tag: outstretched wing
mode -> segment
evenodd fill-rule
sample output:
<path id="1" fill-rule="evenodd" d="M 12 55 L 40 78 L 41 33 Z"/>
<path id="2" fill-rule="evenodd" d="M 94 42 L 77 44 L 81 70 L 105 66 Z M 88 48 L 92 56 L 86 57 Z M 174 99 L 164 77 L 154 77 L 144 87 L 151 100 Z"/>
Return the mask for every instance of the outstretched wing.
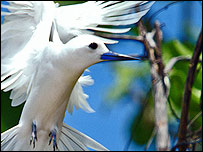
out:
<path id="1" fill-rule="evenodd" d="M 34 77 L 35 71 L 35 63 L 29 63 L 30 58 L 33 54 L 37 54 L 36 51 L 40 51 L 44 47 L 49 40 L 49 35 L 53 19 L 53 15 L 51 14 L 55 8 L 54 2 L 41 2 L 19 1 L 8 1 L 9 5 L 1 5 L 1 7 L 8 9 L 8 12 L 1 12 L 4 17 L 4 21 L 1 27 L 1 82 L 1 89 L 5 91 L 13 90 L 10 96 L 12 100 L 12 106 L 16 106 L 24 102 L 27 98 L 29 93 L 29 89 L 32 83 Z"/>
<path id="2" fill-rule="evenodd" d="M 1 5 L 2 7 L 7 8 L 10 12 L 1 12 L 4 17 L 4 22 L 1 26 L 1 80 L 1 89 L 5 91 L 12 90 L 10 97 L 12 100 L 12 106 L 17 106 L 22 103 L 27 99 L 35 74 L 36 66 L 28 61 L 33 54 L 37 55 L 36 51 L 40 51 L 46 44 L 53 35 L 52 27 L 54 18 L 55 18 L 56 26 L 57 30 L 62 41 L 65 42 L 78 35 L 86 33 L 92 33 L 88 30 L 100 31 L 114 33 L 122 33 L 127 32 L 131 28 L 115 29 L 97 27 L 100 25 L 111 25 L 115 26 L 122 25 L 129 25 L 137 22 L 142 16 L 146 14 L 151 6 L 154 2 L 141 1 L 133 2 L 119 2 L 115 1 L 105 2 L 97 1 L 99 2 L 88 2 L 81 4 L 59 7 L 57 9 L 53 2 L 9 1 L 9 5 Z M 86 100 L 88 96 L 83 92 L 82 87 L 89 79 L 88 77 L 81 77 L 75 86 L 71 95 L 68 107 L 69 114 L 73 112 L 73 106 L 77 108 L 79 107 L 89 112 L 93 112 Z M 105 40 L 108 43 L 115 43 L 115 41 Z"/>
<path id="3" fill-rule="evenodd" d="M 1 54 L 1 58 L 2 60 L 13 57 L 14 56 L 24 50 L 31 41 L 38 39 L 38 42 L 43 41 L 48 41 L 51 25 L 53 19 L 53 15 L 50 14 L 55 6 L 53 2 L 46 2 L 16 1 L 11 1 L 10 0 L 9 5 L 3 5 L 2 3 L 1 7 L 6 8 L 7 8 L 9 12 L 3 12 L 2 10 L 1 15 L 5 16 L 4 17 L 4 21 L 2 25 L 1 26 L 1 50 L 2 48 Z"/>
<path id="4" fill-rule="evenodd" d="M 10 97 L 12 100 L 12 106 L 17 106 L 25 102 L 28 97 L 30 90 L 32 84 L 40 61 L 34 60 L 37 59 L 43 49 L 46 47 L 47 43 L 50 39 L 56 43 L 60 43 L 55 29 L 55 25 L 53 22 L 53 14 L 55 7 L 54 3 L 50 2 L 24 2 L 17 1 L 15 2 L 9 2 L 9 5 L 2 5 L 2 7 L 7 8 L 10 12 L 2 12 L 2 15 L 4 15 L 4 21 L 2 25 L 1 38 L 1 54 L 1 89 L 4 91 L 8 91 L 12 90 Z M 82 86 L 94 84 L 90 76 L 81 76 L 77 82 L 73 90 L 69 101 L 68 108 L 68 112 L 72 114 L 74 105 L 78 110 L 78 106 L 79 107 L 88 112 L 92 112 L 94 111 L 89 105 L 86 100 L 88 96 L 83 91 Z"/>
<path id="5" fill-rule="evenodd" d="M 110 28 L 98 27 L 99 25 L 116 26 L 121 26 L 130 25 L 135 23 L 139 21 L 141 17 L 145 15 L 149 10 L 152 5 L 153 5 L 154 1 L 117 1 L 107 1 L 109 2 L 101 1 L 91 1 L 80 4 L 71 5 L 58 7 L 55 18 L 57 26 L 57 29 L 59 33 L 60 39 L 65 43 L 75 36 L 84 33 L 91 33 L 89 30 L 105 32 L 114 33 L 124 33 L 130 30 L 130 28 Z"/>

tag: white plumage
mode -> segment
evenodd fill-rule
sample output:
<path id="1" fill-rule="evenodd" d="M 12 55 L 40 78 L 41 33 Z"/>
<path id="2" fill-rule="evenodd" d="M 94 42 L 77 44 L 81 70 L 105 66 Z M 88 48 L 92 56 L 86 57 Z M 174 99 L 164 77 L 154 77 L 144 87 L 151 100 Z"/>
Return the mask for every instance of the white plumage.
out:
<path id="1" fill-rule="evenodd" d="M 75 5 L 65 6 L 59 7 L 52 2 L 9 1 L 9 5 L 1 5 L 10 11 L 1 13 L 5 15 L 4 22 L 1 26 L 1 89 L 5 91 L 12 91 L 10 97 L 12 100 L 12 106 L 17 106 L 26 101 L 20 120 L 18 125 L 3 133 L 1 137 L 1 150 L 53 150 L 53 147 L 47 144 L 49 139 L 48 135 L 52 130 L 56 129 L 57 133 L 56 138 L 59 150 L 88 150 L 86 146 L 98 150 L 107 150 L 107 149 L 89 137 L 62 123 L 66 108 L 71 115 L 73 112 L 73 105 L 78 109 L 79 107 L 88 112 L 94 112 L 86 100 L 89 97 L 83 91 L 82 86 L 87 85 L 92 85 L 93 81 L 90 76 L 81 76 L 84 70 L 91 65 L 102 61 L 100 58 L 102 54 L 107 53 L 108 50 L 103 43 L 117 43 L 115 41 L 95 36 L 93 31 L 97 31 L 115 33 L 123 33 L 129 31 L 130 28 L 115 29 L 99 27 L 97 25 L 111 25 L 115 26 L 122 25 L 128 25 L 136 23 L 142 16 L 146 14 L 154 2 L 140 1 L 135 1 L 119 2 L 115 1 L 103 2 L 100 1 L 96 2 L 93 1 Z M 30 146 L 29 141 L 32 131 L 32 124 L 34 120 L 36 122 L 38 139 L 34 148 Z M 96 42 L 98 46 L 95 52 L 91 52 L 88 45 Z"/>

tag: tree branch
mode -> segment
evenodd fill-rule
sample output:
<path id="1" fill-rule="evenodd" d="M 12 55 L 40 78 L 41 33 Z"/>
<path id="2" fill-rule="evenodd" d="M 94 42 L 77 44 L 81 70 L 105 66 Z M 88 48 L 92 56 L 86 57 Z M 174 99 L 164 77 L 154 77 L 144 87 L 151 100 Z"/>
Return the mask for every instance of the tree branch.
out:
<path id="1" fill-rule="evenodd" d="M 187 128 L 188 130 L 190 127 L 199 117 L 200 116 L 202 115 L 202 111 L 201 111 L 188 123 Z"/>
<path id="2" fill-rule="evenodd" d="M 95 35 L 100 36 L 105 38 L 109 38 L 122 39 L 134 40 L 138 41 L 143 42 L 143 37 L 142 36 L 138 36 L 126 35 L 110 34 L 104 33 L 100 33 L 96 32 Z"/>
<path id="3" fill-rule="evenodd" d="M 132 141 L 132 135 L 131 135 L 125 146 L 123 151 L 128 151 L 130 145 Z"/>
<path id="4" fill-rule="evenodd" d="M 159 62 L 158 61 L 159 69 L 159 75 L 163 78 L 164 77 L 164 73 L 163 72 L 164 66 L 162 60 L 162 52 L 161 48 L 162 38 L 162 32 L 160 28 L 160 23 L 157 21 L 155 21 L 156 36 L 156 40 L 157 44 L 156 42 L 157 46 L 157 59 Z"/>
<path id="5" fill-rule="evenodd" d="M 170 141 L 168 131 L 168 126 L 167 105 L 167 98 L 164 86 L 164 82 L 162 78 L 163 70 L 160 65 L 164 63 L 162 63 L 161 54 L 161 46 L 160 48 L 162 38 L 161 37 L 160 25 L 157 21 L 155 26 L 156 28 L 156 36 L 157 42 L 155 43 L 153 39 L 147 35 L 147 31 L 142 23 L 142 21 L 141 20 L 138 24 L 140 35 L 144 37 L 144 41 L 143 41 L 145 48 L 147 52 L 148 58 L 150 62 L 150 69 L 152 77 L 152 81 L 155 106 L 155 127 L 157 128 L 156 145 L 156 146 L 159 151 L 166 150 L 170 150 Z M 156 43 L 156 46 L 151 45 Z"/>
<path id="6" fill-rule="evenodd" d="M 152 19 L 156 16 L 162 12 L 166 10 L 171 6 L 174 4 L 177 4 L 179 2 L 184 2 L 182 1 L 174 1 L 176 2 L 172 2 L 168 4 L 162 8 L 158 10 L 149 17 L 148 21 L 151 22 Z"/>
<path id="7" fill-rule="evenodd" d="M 189 68 L 186 81 L 184 95 L 182 106 L 181 118 L 179 126 L 178 139 L 178 146 L 181 143 L 187 142 L 186 139 L 187 130 L 188 118 L 189 106 L 191 93 L 192 87 L 194 81 L 194 77 L 196 69 L 200 54 L 201 54 L 202 46 L 202 30 L 201 32 L 198 39 L 193 55 L 189 65 Z M 185 151 L 187 148 L 187 144 L 185 145 L 179 146 L 179 150 L 181 151 Z"/>
<path id="8" fill-rule="evenodd" d="M 198 138 L 202 137 L 202 125 L 199 129 L 187 135 L 186 138 L 194 138 L 195 135 L 195 139 Z"/>
<path id="9" fill-rule="evenodd" d="M 176 151 L 177 148 L 181 146 L 187 146 L 191 144 L 193 145 L 194 144 L 202 142 L 202 139 L 198 139 L 198 140 L 190 142 L 182 142 L 174 146 L 171 150 L 172 151 Z"/>
<path id="10" fill-rule="evenodd" d="M 143 118 L 145 111 L 146 108 L 149 102 L 149 99 L 148 99 L 150 95 L 151 90 L 151 88 L 148 92 L 146 97 L 143 101 L 141 105 L 140 111 L 139 114 L 138 121 L 137 119 L 138 124 L 138 126 Z M 130 138 L 127 142 L 125 146 L 123 151 L 128 151 L 130 145 L 133 138 L 133 135 L 131 134 Z"/>
<path id="11" fill-rule="evenodd" d="M 168 99 L 169 107 L 173 115 L 177 121 L 178 123 L 180 119 L 173 108 L 171 104 L 171 101 L 169 97 Z"/>
<path id="12" fill-rule="evenodd" d="M 153 140 L 155 135 L 156 135 L 157 131 L 157 128 L 155 126 L 150 137 L 148 141 L 146 146 L 145 147 L 145 151 L 147 151 Z"/>
<path id="13" fill-rule="evenodd" d="M 173 57 L 167 64 L 164 70 L 164 73 L 167 74 L 170 72 L 175 64 L 180 61 L 191 61 L 191 57 L 181 56 L 176 56 L 178 57 Z M 202 60 L 197 61 L 201 63 L 202 63 Z"/>

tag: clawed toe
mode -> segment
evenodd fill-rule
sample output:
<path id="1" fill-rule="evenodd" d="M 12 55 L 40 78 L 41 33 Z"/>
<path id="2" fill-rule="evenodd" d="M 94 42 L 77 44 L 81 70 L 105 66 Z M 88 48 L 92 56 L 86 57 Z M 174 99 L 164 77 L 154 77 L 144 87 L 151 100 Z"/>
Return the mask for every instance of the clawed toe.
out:
<path id="1" fill-rule="evenodd" d="M 50 146 L 52 139 L 53 141 L 53 149 L 55 152 L 55 149 L 58 149 L 56 139 L 56 133 L 57 133 L 56 129 L 54 129 L 50 132 L 49 136 L 50 136 L 49 144 Z"/>
<path id="2" fill-rule="evenodd" d="M 30 145 L 31 145 L 33 141 L 33 148 L 35 148 L 35 143 L 37 140 L 37 133 L 36 124 L 33 120 L 32 125 L 32 132 L 30 140 Z"/>
<path id="3" fill-rule="evenodd" d="M 35 148 L 35 144 L 37 140 L 37 129 L 36 124 L 33 120 L 32 125 L 32 132 L 30 140 L 30 146 L 33 142 L 33 150 Z M 56 140 L 56 136 L 57 132 L 56 129 L 54 129 L 50 132 L 49 137 L 50 135 L 49 146 L 51 143 L 53 139 L 53 150 L 56 151 L 54 150 L 58 149 Z"/>

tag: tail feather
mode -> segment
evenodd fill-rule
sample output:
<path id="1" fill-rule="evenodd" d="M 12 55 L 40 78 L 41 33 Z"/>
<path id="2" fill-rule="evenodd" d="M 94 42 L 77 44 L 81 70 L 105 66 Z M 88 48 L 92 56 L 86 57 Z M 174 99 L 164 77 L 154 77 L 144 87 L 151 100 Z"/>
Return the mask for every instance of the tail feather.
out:
<path id="1" fill-rule="evenodd" d="M 61 136 L 59 140 L 58 147 L 60 151 L 74 151 L 73 147 L 68 143 L 70 142 L 66 142 L 66 138 L 63 137 L 65 136 Z"/>
<path id="2" fill-rule="evenodd" d="M 89 151 L 88 147 L 97 151 L 105 151 L 109 150 L 107 149 L 103 146 L 97 142 L 86 135 L 69 126 L 64 123 L 63 124 L 61 131 L 59 135 L 58 146 L 58 150 L 61 151 Z M 53 150 L 51 145 L 45 144 L 48 140 L 49 140 L 47 136 L 47 141 L 46 141 L 44 137 L 39 135 L 38 137 L 38 141 L 35 146 L 35 149 L 29 144 L 29 132 L 27 133 L 23 132 L 26 131 L 19 125 L 18 125 L 1 134 L 1 149 L 2 151 L 23 150 L 28 150 L 26 151 L 32 150 Z"/>
<path id="3" fill-rule="evenodd" d="M 16 139 L 16 135 L 12 136 L 11 139 L 10 137 L 8 141 L 3 143 L 1 146 L 1 150 L 12 151 L 13 150 L 13 146 L 14 148 L 17 141 Z"/>
<path id="4" fill-rule="evenodd" d="M 68 132 L 67 133 L 67 134 L 62 131 L 61 132 L 60 139 L 63 139 L 64 143 L 67 144 L 67 147 L 72 150 L 75 151 L 88 151 L 88 150 L 83 143 L 81 143 L 78 139 L 73 136 Z"/>
<path id="5" fill-rule="evenodd" d="M 16 136 L 19 126 L 19 125 L 16 126 L 8 130 L 1 134 L 1 150 L 12 150 L 12 146 L 13 148 L 14 146 L 16 142 L 15 143 Z"/>
<path id="6" fill-rule="evenodd" d="M 68 139 L 71 140 L 75 143 L 77 143 L 79 147 L 80 146 L 81 150 L 83 147 L 84 149 L 85 150 L 89 150 L 86 148 L 84 148 L 84 146 L 87 147 L 91 148 L 98 151 L 108 151 L 108 149 L 107 149 L 103 146 L 91 138 L 84 134 L 69 126 L 64 123 L 63 122 L 62 133 L 66 135 L 66 138 L 70 138 Z"/>

